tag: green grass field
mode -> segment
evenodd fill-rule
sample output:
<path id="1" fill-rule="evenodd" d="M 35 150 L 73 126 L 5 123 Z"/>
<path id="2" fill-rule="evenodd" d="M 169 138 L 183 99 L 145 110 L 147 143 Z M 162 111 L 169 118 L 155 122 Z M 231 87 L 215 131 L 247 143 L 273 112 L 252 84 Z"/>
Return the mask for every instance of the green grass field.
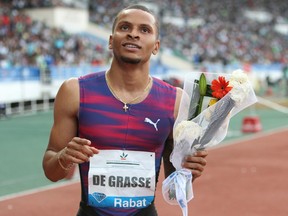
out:
<path id="1" fill-rule="evenodd" d="M 42 158 L 47 145 L 50 129 L 53 119 L 53 114 L 50 110 L 49 112 L 39 112 L 33 115 L 19 116 L 12 117 L 8 119 L 0 120 L 0 138 L 1 142 L 0 147 L 0 154 L 1 158 L 0 169 L 0 197 L 6 195 L 24 191 L 37 188 L 51 184 L 51 182 L 45 178 L 42 168 Z M 244 118 L 251 115 L 255 115 L 259 116 L 263 129 L 262 131 L 267 131 L 278 128 L 287 126 L 288 115 L 271 109 L 262 108 L 256 110 L 252 108 L 247 108 L 232 118 L 229 127 L 229 131 L 225 141 L 229 141 L 236 138 L 238 139 L 247 136 L 256 134 L 242 134 L 241 131 L 243 117 Z"/>

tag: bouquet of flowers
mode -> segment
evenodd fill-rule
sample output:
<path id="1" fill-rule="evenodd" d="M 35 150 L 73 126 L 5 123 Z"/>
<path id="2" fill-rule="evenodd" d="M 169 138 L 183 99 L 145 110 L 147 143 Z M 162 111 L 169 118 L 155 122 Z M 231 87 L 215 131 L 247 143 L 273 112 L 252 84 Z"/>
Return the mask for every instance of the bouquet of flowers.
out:
<path id="1" fill-rule="evenodd" d="M 169 158 L 176 170 L 168 177 L 163 181 L 162 190 L 164 198 L 168 203 L 177 205 L 178 204 L 181 208 L 184 216 L 188 215 L 187 203 L 193 198 L 192 179 L 192 174 L 188 169 L 182 168 L 181 164 L 185 156 L 192 154 L 196 151 L 210 147 L 218 144 L 226 137 L 229 124 L 230 118 L 245 108 L 257 102 L 257 99 L 252 86 L 249 81 L 247 75 L 241 70 L 235 70 L 232 74 L 206 73 L 191 73 L 190 76 L 185 78 L 184 87 L 179 109 L 179 113 L 175 122 L 173 131 L 174 139 L 174 150 Z"/>

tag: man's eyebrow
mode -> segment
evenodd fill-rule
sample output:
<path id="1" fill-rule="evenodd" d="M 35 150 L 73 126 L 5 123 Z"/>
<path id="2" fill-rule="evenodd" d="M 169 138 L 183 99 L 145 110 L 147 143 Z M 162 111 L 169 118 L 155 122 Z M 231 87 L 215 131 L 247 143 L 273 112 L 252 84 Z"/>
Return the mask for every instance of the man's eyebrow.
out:
<path id="1" fill-rule="evenodd" d="M 126 24 L 132 25 L 132 23 L 128 21 L 124 21 L 126 20 L 122 21 L 119 21 L 117 25 L 121 25 Z"/>
<path id="2" fill-rule="evenodd" d="M 119 24 L 125 23 L 129 23 L 131 22 L 124 20 L 122 20 L 117 23 Z"/>
<path id="3" fill-rule="evenodd" d="M 140 24 L 141 27 L 148 27 L 152 29 L 153 29 L 153 26 L 149 24 Z"/>
<path id="4" fill-rule="evenodd" d="M 154 27 L 150 24 L 144 23 L 140 23 L 142 24 L 135 24 L 138 25 L 141 27 L 147 27 L 152 28 Z M 119 21 L 117 25 L 125 24 L 134 25 L 134 24 L 128 21 L 122 20 L 124 21 Z"/>

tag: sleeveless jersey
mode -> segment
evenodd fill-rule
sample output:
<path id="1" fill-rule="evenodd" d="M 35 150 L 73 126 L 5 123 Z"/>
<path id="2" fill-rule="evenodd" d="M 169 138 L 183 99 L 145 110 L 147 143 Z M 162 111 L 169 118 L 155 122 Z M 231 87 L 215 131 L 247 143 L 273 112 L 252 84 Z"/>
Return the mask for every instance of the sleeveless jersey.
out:
<path id="1" fill-rule="evenodd" d="M 105 72 L 93 73 L 79 78 L 80 94 L 80 98 L 78 136 L 91 140 L 91 145 L 100 150 L 103 149 L 143 151 L 155 152 L 155 164 L 156 176 L 159 175 L 161 160 L 165 142 L 173 128 L 174 120 L 174 108 L 176 96 L 176 88 L 157 78 L 153 78 L 153 85 L 147 97 L 142 102 L 135 104 L 128 104 L 129 109 L 125 112 L 123 109 L 123 103 L 113 96 L 107 85 L 105 77 Z M 142 209 L 121 209 L 103 208 L 86 207 L 100 215 L 134 215 Z M 79 166 L 80 171 L 82 195 L 82 203 L 87 203 L 89 162 L 83 163 Z"/>

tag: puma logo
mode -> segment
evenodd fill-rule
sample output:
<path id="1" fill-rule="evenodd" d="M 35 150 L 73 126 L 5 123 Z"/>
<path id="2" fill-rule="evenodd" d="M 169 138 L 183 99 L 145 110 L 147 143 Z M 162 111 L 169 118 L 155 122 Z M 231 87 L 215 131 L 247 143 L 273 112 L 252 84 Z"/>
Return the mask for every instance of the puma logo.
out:
<path id="1" fill-rule="evenodd" d="M 145 122 L 146 122 L 154 126 L 155 130 L 158 131 L 157 124 L 160 120 L 159 118 L 155 123 L 150 119 L 146 117 L 144 121 Z"/>

